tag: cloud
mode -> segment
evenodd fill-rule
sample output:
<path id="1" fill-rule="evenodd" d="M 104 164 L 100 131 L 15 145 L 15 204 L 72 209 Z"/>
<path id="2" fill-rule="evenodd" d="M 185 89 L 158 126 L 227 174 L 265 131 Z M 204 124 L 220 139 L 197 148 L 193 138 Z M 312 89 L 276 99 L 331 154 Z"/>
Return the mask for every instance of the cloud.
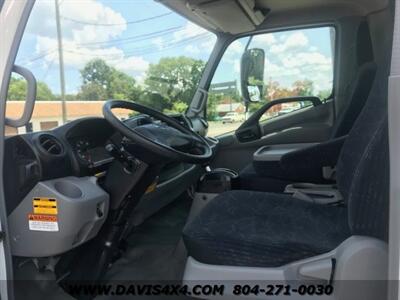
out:
<path id="1" fill-rule="evenodd" d="M 299 31 L 291 34 L 284 39 L 281 38 L 281 43 L 277 43 L 271 46 L 270 51 L 272 53 L 279 54 L 277 53 L 282 53 L 289 50 L 290 49 L 295 49 L 302 48 L 307 46 L 309 42 L 308 39 L 303 32 Z"/>
<path id="2" fill-rule="evenodd" d="M 267 47 L 272 45 L 276 43 L 277 41 L 274 35 L 275 34 L 269 33 L 270 34 L 266 33 L 268 34 L 263 34 L 255 35 L 252 41 L 252 45 L 258 47 Z"/>
<path id="3" fill-rule="evenodd" d="M 216 37 L 213 33 L 212 35 L 210 35 L 208 39 L 204 42 L 200 44 L 200 48 L 207 51 L 209 54 L 214 47 L 216 43 L 217 38 Z"/>
<path id="4" fill-rule="evenodd" d="M 296 80 L 308 79 L 314 81 L 314 87 L 317 92 L 321 90 L 330 89 L 332 86 L 333 68 L 332 63 L 332 58 L 325 55 L 319 51 L 319 48 L 314 45 L 310 45 L 308 38 L 303 31 L 297 31 L 290 34 L 282 35 L 274 39 L 272 44 L 266 48 L 269 50 L 267 55 L 265 76 L 266 80 L 270 79 L 279 81 L 282 86 L 290 87 Z"/>
<path id="5" fill-rule="evenodd" d="M 104 41 L 108 41 L 121 35 L 127 28 L 126 21 L 120 13 L 101 3 L 94 0 L 80 0 L 78 6 L 76 1 L 72 1 L 64 0 L 60 6 L 60 12 L 62 16 L 62 27 L 64 55 L 64 61 L 66 68 L 71 68 L 80 69 L 89 61 L 95 58 L 100 58 L 118 69 L 136 77 L 142 76 L 148 68 L 149 64 L 143 57 L 137 56 L 126 56 L 123 50 L 115 46 L 106 46 L 102 47 L 92 46 L 85 46 L 85 43 Z M 37 1 L 26 30 L 30 34 L 36 39 L 35 50 L 37 54 L 45 53 L 49 51 L 53 50 L 55 54 L 43 56 L 43 67 L 52 64 L 58 65 L 58 54 L 54 50 L 58 48 L 56 32 L 54 1 Z M 100 23 L 105 24 L 121 24 L 116 26 L 95 26 L 83 23 Z M 71 21 L 70 19 L 79 20 L 79 23 Z"/>
<path id="6" fill-rule="evenodd" d="M 287 68 L 306 66 L 308 65 L 311 66 L 324 66 L 331 67 L 332 63 L 331 59 L 318 52 L 301 52 L 293 55 L 288 55 L 282 59 L 283 66 Z"/>
<path id="7" fill-rule="evenodd" d="M 236 40 L 228 47 L 227 52 L 227 53 L 234 54 L 242 54 L 244 51 L 245 46 L 242 44 L 240 40 Z"/>
<path id="8" fill-rule="evenodd" d="M 152 39 L 151 42 L 154 45 L 161 51 L 167 44 L 179 42 L 183 40 L 197 37 L 204 34 L 204 37 L 207 40 L 197 40 L 191 44 L 190 43 L 186 45 L 182 44 L 183 50 L 185 52 L 192 55 L 198 55 L 202 53 L 207 53 L 207 54 L 211 52 L 216 42 L 216 36 L 195 24 L 187 21 L 182 29 L 174 33 L 170 39 L 159 37 Z M 210 35 L 205 35 L 207 33 Z"/>
<path id="9" fill-rule="evenodd" d="M 163 48 L 163 44 L 165 43 L 163 38 L 162 37 L 158 37 L 151 40 L 152 45 L 153 43 L 156 47 L 157 45 L 157 48 L 161 50 Z"/>
<path id="10" fill-rule="evenodd" d="M 109 7 L 101 3 L 94 0 L 80 0 L 78 5 L 76 1 L 64 0 L 60 6 L 60 10 L 63 38 L 68 39 L 72 39 L 78 43 L 82 42 L 86 42 L 107 40 L 120 35 L 127 27 L 126 21 L 121 14 L 115 11 Z M 37 1 L 32 12 L 27 28 L 29 33 L 35 36 L 51 37 L 56 38 L 55 6 L 54 1 L 43 1 Z M 117 26 L 96 26 L 83 23 L 100 23 L 107 24 L 121 24 Z M 79 20 L 79 23 L 69 20 L 70 19 Z"/>
<path id="11" fill-rule="evenodd" d="M 175 40 L 180 40 L 196 36 L 201 34 L 208 33 L 208 31 L 201 27 L 191 22 L 187 21 L 187 22 L 184 27 L 184 28 L 174 33 L 173 36 Z"/>
<path id="12" fill-rule="evenodd" d="M 109 64 L 115 67 L 119 70 L 123 71 L 132 75 L 143 73 L 148 69 L 149 63 L 144 58 L 133 56 L 126 57 L 123 50 L 115 47 L 101 48 L 96 49 L 80 47 L 73 41 L 69 40 L 63 40 L 65 49 L 64 54 L 64 62 L 67 67 L 80 69 L 89 61 L 95 58 L 103 59 Z M 38 37 L 36 48 L 39 53 L 41 50 L 46 49 L 57 47 L 57 40 L 52 38 L 44 37 Z M 48 64 L 52 62 L 58 65 L 58 56 L 51 55 L 43 57 Z"/>
<path id="13" fill-rule="evenodd" d="M 285 44 L 287 48 L 299 47 L 303 47 L 307 45 L 308 45 L 308 39 L 303 32 L 300 31 L 292 34 L 286 39 Z"/>
<path id="14" fill-rule="evenodd" d="M 242 53 L 243 54 L 245 47 L 240 40 L 241 39 L 238 39 L 231 43 L 227 49 L 223 57 L 224 62 L 234 64 L 237 59 L 237 57 L 241 57 Z"/>
<path id="15" fill-rule="evenodd" d="M 185 52 L 190 53 L 194 55 L 198 54 L 200 53 L 200 49 L 199 48 L 195 46 L 190 44 L 191 45 L 187 45 L 184 49 Z"/>
<path id="16" fill-rule="evenodd" d="M 111 62 L 111 64 L 119 70 L 132 74 L 133 73 L 140 73 L 139 77 L 144 73 L 146 72 L 149 66 L 149 62 L 147 61 L 142 57 L 132 57 L 126 58 L 122 57 L 121 60 L 115 62 Z"/>
<path id="17" fill-rule="evenodd" d="M 240 61 L 241 60 L 238 59 L 234 60 L 234 72 L 238 74 L 240 74 L 241 66 Z"/>

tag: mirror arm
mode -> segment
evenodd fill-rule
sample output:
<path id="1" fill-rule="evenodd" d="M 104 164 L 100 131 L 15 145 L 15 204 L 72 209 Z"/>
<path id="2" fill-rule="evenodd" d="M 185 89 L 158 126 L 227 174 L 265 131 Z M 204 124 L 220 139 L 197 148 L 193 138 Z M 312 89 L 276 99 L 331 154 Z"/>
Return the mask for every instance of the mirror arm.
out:
<path id="1" fill-rule="evenodd" d="M 5 118 L 5 125 L 16 128 L 24 126 L 29 123 L 33 112 L 36 98 L 37 87 L 36 80 L 34 76 L 31 71 L 26 68 L 20 66 L 14 65 L 14 66 L 12 71 L 22 76 L 27 82 L 27 92 L 26 101 L 24 106 L 24 110 L 22 116 L 18 119 Z"/>
<path id="2" fill-rule="evenodd" d="M 251 35 L 247 43 L 246 44 L 244 51 L 245 53 L 248 49 L 250 44 L 251 44 L 253 38 L 253 34 L 252 37 Z"/>

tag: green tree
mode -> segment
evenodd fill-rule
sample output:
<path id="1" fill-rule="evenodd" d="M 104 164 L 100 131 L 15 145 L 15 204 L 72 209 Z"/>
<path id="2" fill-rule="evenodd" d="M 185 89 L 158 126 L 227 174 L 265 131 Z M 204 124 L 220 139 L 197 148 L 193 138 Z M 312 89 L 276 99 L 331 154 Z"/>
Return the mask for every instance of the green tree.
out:
<path id="1" fill-rule="evenodd" d="M 185 112 L 187 110 L 188 106 L 189 105 L 185 103 L 180 101 L 176 101 L 178 102 L 174 102 L 171 109 L 166 109 L 165 108 L 164 113 L 177 113 L 181 114 Z"/>
<path id="2" fill-rule="evenodd" d="M 26 99 L 27 88 L 27 84 L 25 79 L 21 78 L 11 77 L 9 86 L 7 100 L 15 100 L 22 101 Z M 36 100 L 55 100 L 56 97 L 46 83 L 39 81 L 37 83 L 37 91 Z"/>
<path id="3" fill-rule="evenodd" d="M 317 96 L 322 100 L 326 100 L 332 95 L 332 91 L 330 90 L 323 90 L 319 92 Z"/>
<path id="4" fill-rule="evenodd" d="M 90 84 L 96 84 L 105 88 L 107 88 L 111 80 L 112 67 L 108 66 L 104 60 L 100 59 L 94 59 L 89 61 L 80 72 L 83 80 L 83 85 Z"/>
<path id="5" fill-rule="evenodd" d="M 209 121 L 213 121 L 217 120 L 218 116 L 217 105 L 221 103 L 222 101 L 223 95 L 219 94 L 211 93 L 208 94 L 207 105 L 207 118 Z"/>
<path id="6" fill-rule="evenodd" d="M 314 85 L 313 81 L 306 79 L 302 80 L 299 80 L 293 83 L 292 88 L 293 91 L 296 96 L 313 96 L 314 94 Z"/>
<path id="7" fill-rule="evenodd" d="M 198 60 L 187 57 L 181 56 L 179 57 L 168 57 L 160 59 L 159 63 L 150 65 L 146 75 L 145 83 L 147 86 L 149 91 L 157 93 L 164 99 L 161 110 L 172 110 L 173 106 L 175 102 L 181 102 L 189 105 L 195 92 L 203 71 L 205 64 L 202 60 Z M 149 101 L 149 99 L 143 99 L 143 101 Z"/>
<path id="8" fill-rule="evenodd" d="M 106 89 L 103 86 L 96 83 L 88 83 L 81 86 L 81 89 L 77 96 L 78 100 L 105 100 L 108 98 L 108 94 Z"/>
<path id="9" fill-rule="evenodd" d="M 83 80 L 82 86 L 78 95 L 78 99 L 87 100 L 104 100 L 111 99 L 138 100 L 141 92 L 140 88 L 136 84 L 135 79 L 125 73 L 120 71 L 109 65 L 102 59 L 95 59 L 88 62 L 80 72 Z"/>
<path id="10" fill-rule="evenodd" d="M 108 94 L 110 98 L 115 99 L 119 99 L 126 100 L 130 99 L 132 93 L 137 89 L 135 85 L 136 83 L 134 79 L 130 76 L 113 68 L 112 68 L 109 85 Z M 136 99 L 132 99 L 130 100 L 134 100 Z"/>
<path id="11" fill-rule="evenodd" d="M 22 79 L 12 77 L 10 80 L 9 88 L 8 91 L 8 95 L 7 99 L 10 100 L 25 100 L 26 94 L 26 81 L 21 78 Z"/>
<path id="12" fill-rule="evenodd" d="M 38 82 L 37 83 L 37 95 L 36 99 L 39 100 L 55 100 L 56 97 L 55 96 L 52 92 L 51 90 L 46 83 L 40 81 Z"/>

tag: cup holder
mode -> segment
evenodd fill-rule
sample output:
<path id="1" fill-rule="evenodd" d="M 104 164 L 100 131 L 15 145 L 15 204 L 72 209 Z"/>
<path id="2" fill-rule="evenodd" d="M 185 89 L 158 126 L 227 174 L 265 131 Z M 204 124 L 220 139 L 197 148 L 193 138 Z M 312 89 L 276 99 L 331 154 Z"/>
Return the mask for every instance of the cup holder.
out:
<path id="1" fill-rule="evenodd" d="M 204 174 L 200 179 L 200 183 L 198 187 L 198 192 L 207 193 L 220 193 L 234 189 L 237 185 L 238 177 L 239 176 L 237 172 L 229 169 L 223 168 L 216 168 Z"/>
<path id="2" fill-rule="evenodd" d="M 78 198 L 82 197 L 83 193 L 81 189 L 79 187 L 72 183 L 68 181 L 57 181 L 54 185 L 56 191 L 65 196 L 71 198 Z"/>
<path id="3" fill-rule="evenodd" d="M 236 178 L 240 175 L 235 171 L 230 169 L 224 168 L 216 168 L 211 171 L 211 173 L 225 175 L 231 178 L 232 179 Z"/>

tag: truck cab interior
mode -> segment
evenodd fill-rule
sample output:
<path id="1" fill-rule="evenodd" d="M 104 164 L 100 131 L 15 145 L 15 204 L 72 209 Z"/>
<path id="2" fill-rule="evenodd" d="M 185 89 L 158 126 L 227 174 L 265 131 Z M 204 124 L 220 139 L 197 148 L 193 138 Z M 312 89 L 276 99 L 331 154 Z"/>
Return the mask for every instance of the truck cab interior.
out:
<path id="1" fill-rule="evenodd" d="M 102 117 L 80 118 L 50 130 L 20 134 L 5 138 L 3 171 L 5 208 L 7 216 L 6 239 L 12 259 L 13 292 L 17 299 L 43 297 L 50 299 L 89 298 L 72 294 L 68 287 L 69 282 L 176 282 L 187 285 L 243 282 L 292 283 L 296 286 L 312 282 L 333 285 L 334 291 L 323 299 L 385 299 L 387 291 L 389 214 L 388 78 L 390 71 L 394 25 L 394 0 L 329 0 L 278 1 L 274 0 L 158 0 L 162 5 L 217 36 L 216 43 L 202 73 L 192 100 L 185 113 L 172 115 L 127 99 L 105 101 L 102 107 Z M 273 92 L 265 87 L 270 72 L 299 75 L 299 67 L 308 62 L 322 67 L 320 73 L 313 71 L 313 75 L 321 77 L 328 68 L 331 73 L 326 79 L 328 93 L 275 96 L 269 101 L 262 100 Z M 239 66 L 241 104 L 244 110 L 242 119 L 232 112 L 220 122 L 211 118 L 213 94 L 218 87 L 215 83 L 222 62 Z M 293 58 L 283 58 L 284 68 L 275 69 L 271 54 L 260 46 L 260 40 L 279 57 L 283 49 L 301 44 L 304 37 L 280 42 L 279 35 L 286 36 L 297 30 L 316 32 L 321 29 L 327 34 L 314 37 L 330 43 L 323 48 L 333 54 L 331 60 L 320 63 L 323 57 L 311 49 L 307 56 L 293 50 Z M 37 88 L 36 81 L 28 66 L 13 66 L 15 57 L 11 61 L 13 71 L 26 79 L 28 88 L 25 110 L 20 119 L 6 118 L 8 127 L 21 127 L 32 116 Z M 241 61 L 225 59 L 240 40 L 246 47 L 237 52 Z M 129 118 L 121 119 L 117 113 L 123 110 L 130 110 Z M 227 131 L 211 134 L 212 130 L 221 130 L 222 121 Z M 28 16 L 34 2 L 26 6 Z M 233 103 L 216 106 L 224 109 Z M 226 291 L 226 300 L 234 297 Z"/>

